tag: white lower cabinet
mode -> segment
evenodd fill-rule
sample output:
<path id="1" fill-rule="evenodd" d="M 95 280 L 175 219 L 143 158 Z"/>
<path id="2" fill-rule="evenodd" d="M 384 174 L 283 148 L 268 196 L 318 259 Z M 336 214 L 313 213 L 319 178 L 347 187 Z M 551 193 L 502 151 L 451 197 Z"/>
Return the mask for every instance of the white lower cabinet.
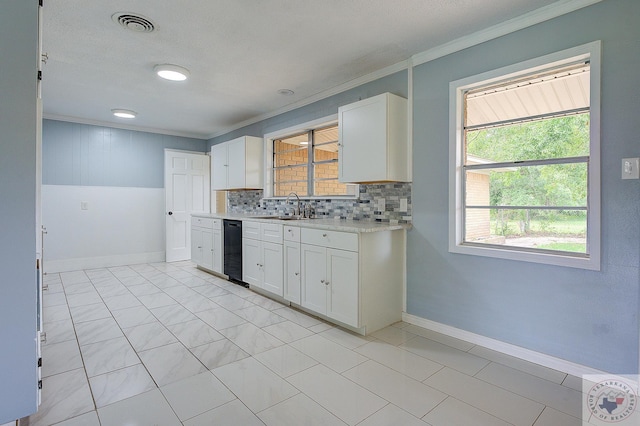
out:
<path id="1" fill-rule="evenodd" d="M 283 298 L 283 260 L 282 225 L 269 223 L 259 223 L 248 221 L 243 221 L 243 237 L 242 241 L 243 251 L 243 280 L 251 286 L 265 290 Z"/>
<path id="2" fill-rule="evenodd" d="M 333 249 L 306 244 L 301 244 L 302 278 L 302 295 L 301 306 L 353 327 L 358 327 L 358 253 L 344 250 Z"/>
<path id="3" fill-rule="evenodd" d="M 300 306 L 304 309 L 310 311 L 362 334 L 368 334 L 401 320 L 406 242 L 406 232 L 402 230 L 358 233 L 312 229 L 301 227 L 300 232 Z M 290 286 L 289 281 L 295 282 L 295 247 L 291 243 L 291 254 L 284 255 L 288 262 L 286 269 L 285 289 Z M 284 297 L 296 304 L 294 297 Z"/>
<path id="4" fill-rule="evenodd" d="M 285 240 L 283 246 L 284 251 L 283 255 L 284 263 L 284 298 L 296 304 L 301 305 L 301 246 L 300 242 L 290 241 Z"/>
<path id="5" fill-rule="evenodd" d="M 194 216 L 192 217 L 191 236 L 191 257 L 192 261 L 202 268 L 218 273 L 222 273 L 223 245 L 222 237 L 221 220 Z"/>

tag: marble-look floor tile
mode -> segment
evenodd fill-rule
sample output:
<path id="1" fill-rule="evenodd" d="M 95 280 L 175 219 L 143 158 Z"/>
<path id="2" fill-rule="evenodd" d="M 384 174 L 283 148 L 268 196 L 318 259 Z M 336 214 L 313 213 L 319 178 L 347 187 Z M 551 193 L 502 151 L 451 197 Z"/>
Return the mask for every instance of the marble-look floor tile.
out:
<path id="1" fill-rule="evenodd" d="M 129 286 L 128 289 L 133 295 L 137 297 L 140 296 L 159 293 L 163 291 L 157 287 L 149 282 L 144 281 L 142 284 Z"/>
<path id="2" fill-rule="evenodd" d="M 360 426 L 393 426 L 397 425 L 408 426 L 427 426 L 428 424 L 392 404 L 389 404 L 367 418 L 362 422 L 357 425 Z M 446 426 L 464 426 L 473 425 L 473 423 L 452 424 L 452 423 Z M 436 425 L 428 425 L 432 426 Z"/>
<path id="3" fill-rule="evenodd" d="M 159 307 L 150 309 L 151 311 L 161 323 L 167 326 L 180 323 L 197 319 L 197 317 L 187 309 L 177 303 L 172 305 Z"/>
<path id="4" fill-rule="evenodd" d="M 97 293 L 94 286 L 91 282 L 81 282 L 83 283 L 78 283 L 67 285 L 63 285 L 64 292 L 67 296 L 76 295 L 87 293 Z"/>
<path id="5" fill-rule="evenodd" d="M 36 413 L 29 417 L 29 426 L 46 426 L 54 424 L 64 420 L 69 419 L 94 410 L 95 408 L 84 369 L 80 368 L 55 375 L 49 377 L 43 378 L 42 403 Z"/>
<path id="6" fill-rule="evenodd" d="M 139 353 L 140 358 L 157 384 L 161 386 L 198 374 L 207 370 L 205 366 L 190 352 L 181 343 L 173 343 L 168 345 L 140 352 Z"/>
<path id="7" fill-rule="evenodd" d="M 241 317 L 250 322 L 258 327 L 264 327 L 275 324 L 280 323 L 288 320 L 263 308 L 255 305 L 252 306 L 234 311 L 235 314 Z"/>
<path id="8" fill-rule="evenodd" d="M 56 424 L 55 426 L 101 426 L 97 415 L 97 411 L 94 410 L 72 418 Z"/>
<path id="9" fill-rule="evenodd" d="M 191 418 L 236 399 L 236 396 L 232 393 L 209 371 L 169 384 L 160 388 L 160 389 L 179 418 L 183 421 Z"/>
<path id="10" fill-rule="evenodd" d="M 258 294 L 253 293 L 255 294 L 245 297 L 245 301 L 246 300 L 254 304 L 270 311 L 282 308 L 286 306 L 283 304 Z"/>
<path id="11" fill-rule="evenodd" d="M 102 286 L 96 286 L 96 289 L 102 298 L 112 297 L 117 296 L 129 295 L 132 293 L 123 285 L 119 283 L 114 285 Z"/>
<path id="12" fill-rule="evenodd" d="M 440 402 L 444 401 L 447 395 L 420 382 L 388 368 L 374 361 L 367 361 L 342 374 L 356 383 L 413 415 L 420 418 L 437 406 Z"/>
<path id="13" fill-rule="evenodd" d="M 142 364 L 137 364 L 131 366 L 89 378 L 91 388 L 97 407 L 99 408 L 130 397 L 155 389 L 156 385 Z"/>
<path id="14" fill-rule="evenodd" d="M 66 295 L 62 292 L 56 293 L 43 292 L 42 303 L 43 307 L 47 307 L 59 305 L 67 305 Z"/>
<path id="15" fill-rule="evenodd" d="M 159 322 L 156 322 L 144 324 L 125 329 L 124 331 L 127 337 L 135 349 L 135 350 L 139 352 L 177 342 L 179 342 L 168 329 Z"/>
<path id="16" fill-rule="evenodd" d="M 138 275 L 136 271 L 132 269 L 127 265 L 123 266 L 119 266 L 109 267 L 107 268 L 112 274 L 120 279 L 120 278 L 137 276 Z"/>
<path id="17" fill-rule="evenodd" d="M 321 321 L 307 314 L 300 312 L 288 307 L 273 310 L 273 312 L 305 328 L 309 328 L 322 323 Z"/>
<path id="18" fill-rule="evenodd" d="M 180 426 L 181 423 L 159 390 L 155 389 L 97 409 L 102 426 L 145 425 Z"/>
<path id="19" fill-rule="evenodd" d="M 255 355 L 254 358 L 269 368 L 281 377 L 285 378 L 318 364 L 315 360 L 292 347 L 288 345 L 284 345 Z"/>
<path id="20" fill-rule="evenodd" d="M 407 325 L 403 330 L 423 337 L 460 350 L 465 352 L 468 351 L 475 346 L 474 344 L 466 341 L 462 340 L 449 336 L 427 329 L 414 325 Z"/>
<path id="21" fill-rule="evenodd" d="M 187 296 L 179 300 L 182 305 L 189 310 L 194 313 L 202 312 L 207 310 L 221 308 L 220 306 L 205 296 L 198 294 Z"/>
<path id="22" fill-rule="evenodd" d="M 60 277 L 62 281 L 65 285 L 77 283 L 88 282 L 89 278 L 84 271 L 71 271 L 69 272 L 61 272 Z"/>
<path id="23" fill-rule="evenodd" d="M 545 408 L 542 413 L 539 417 L 534 424 L 534 426 L 587 426 L 592 423 L 584 423 L 579 419 L 568 415 L 553 409 L 554 408 L 546 407 Z M 624 425 L 624 422 L 619 424 Z"/>
<path id="24" fill-rule="evenodd" d="M 496 417 L 462 402 L 452 397 L 448 397 L 444 402 L 439 405 L 433 410 L 423 417 L 424 421 L 433 426 L 469 425 L 480 426 L 509 426 L 510 424 Z"/>
<path id="25" fill-rule="evenodd" d="M 393 326 L 389 326 L 370 334 L 371 336 L 376 338 L 389 344 L 396 346 L 400 345 L 415 337 L 417 335 L 406 330 Z"/>
<path id="26" fill-rule="evenodd" d="M 440 364 L 448 366 L 456 370 L 469 375 L 474 375 L 489 363 L 489 361 L 466 352 L 441 343 L 418 336 L 401 345 L 400 348 L 411 352 Z"/>
<path id="27" fill-rule="evenodd" d="M 166 289 L 170 287 L 179 286 L 184 285 L 177 280 L 164 274 L 149 280 L 150 282 L 155 285 L 161 289 Z"/>
<path id="28" fill-rule="evenodd" d="M 241 349 L 232 342 L 226 339 L 223 339 L 192 348 L 191 350 L 194 355 L 210 370 L 250 356 L 250 355 Z"/>
<path id="29" fill-rule="evenodd" d="M 163 292 L 161 293 L 156 293 L 145 295 L 139 296 L 139 300 L 149 309 L 157 308 L 159 307 L 173 305 L 177 304 L 177 302 L 169 296 Z"/>
<path id="30" fill-rule="evenodd" d="M 374 338 L 368 336 L 364 336 L 336 327 L 334 327 L 318 334 L 325 338 L 341 345 L 349 349 L 354 349 L 364 345 L 374 340 Z"/>
<path id="31" fill-rule="evenodd" d="M 245 323 L 247 321 L 224 308 L 218 308 L 216 309 L 212 309 L 196 313 L 197 316 L 218 331 Z"/>
<path id="32" fill-rule="evenodd" d="M 75 330 L 73 326 L 73 323 L 70 318 L 57 321 L 47 321 L 44 323 L 43 330 L 46 334 L 46 344 L 52 344 L 70 340 L 76 340 Z"/>
<path id="33" fill-rule="evenodd" d="M 322 365 L 317 365 L 288 378 L 289 382 L 333 414 L 349 425 L 355 425 L 373 414 L 389 403 L 378 396 L 354 383 L 341 375 Z"/>
<path id="34" fill-rule="evenodd" d="M 111 314 L 104 303 L 100 302 L 101 303 L 82 305 L 78 306 L 70 307 L 71 314 L 74 323 L 77 323 L 95 320 L 99 319 L 110 318 Z"/>
<path id="35" fill-rule="evenodd" d="M 507 366 L 558 384 L 562 384 L 567 375 L 568 374 L 555 370 L 518 358 L 511 356 L 486 348 L 480 346 L 476 346 L 469 351 L 470 353 L 491 361 Z"/>
<path id="36" fill-rule="evenodd" d="M 498 364 L 492 363 L 479 372 L 475 377 L 486 382 L 490 383 L 517 394 L 541 403 L 576 418 L 580 417 L 582 413 L 582 393 L 564 386 L 531 375 L 509 367 Z"/>
<path id="37" fill-rule="evenodd" d="M 127 287 L 142 285 L 146 283 L 147 283 L 147 281 L 143 276 L 139 275 L 135 275 L 127 276 L 118 278 L 121 283 Z"/>
<path id="38" fill-rule="evenodd" d="M 207 281 L 201 278 L 192 275 L 187 277 L 181 278 L 173 277 L 175 278 L 180 282 L 190 288 L 206 285 Z"/>
<path id="39" fill-rule="evenodd" d="M 128 308 L 141 305 L 140 301 L 136 297 L 131 294 L 126 295 L 109 297 L 104 299 L 105 303 L 110 310 L 115 310 Z"/>
<path id="40" fill-rule="evenodd" d="M 75 325 L 76 332 L 79 344 L 82 346 L 89 344 L 111 339 L 123 336 L 121 329 L 113 318 L 107 318 L 79 323 Z"/>
<path id="41" fill-rule="evenodd" d="M 222 296 L 210 297 L 214 302 L 228 310 L 233 311 L 239 310 L 245 308 L 255 306 L 254 304 L 234 294 L 227 294 Z"/>
<path id="42" fill-rule="evenodd" d="M 321 333 L 334 327 L 330 324 L 325 322 L 321 322 L 317 324 L 310 327 L 308 327 L 308 330 L 314 333 Z"/>
<path id="43" fill-rule="evenodd" d="M 42 377 L 46 377 L 67 371 L 77 369 L 83 367 L 83 363 L 76 339 L 64 341 L 59 343 L 49 343 L 42 346 Z"/>
<path id="44" fill-rule="evenodd" d="M 249 409 L 256 413 L 285 400 L 298 393 L 299 391 L 286 381 L 277 375 L 253 358 L 246 358 L 227 365 L 214 369 L 214 373 Z"/>
<path id="45" fill-rule="evenodd" d="M 140 305 L 134 307 L 111 311 L 115 319 L 122 329 L 128 328 L 157 321 L 154 315 L 144 306 Z"/>
<path id="46" fill-rule="evenodd" d="M 514 394 L 496 386 L 449 368 L 444 368 L 424 381 L 425 384 L 452 396 L 461 401 L 476 408 L 517 426 L 528 426 L 533 424 L 543 410 L 544 405 Z"/>
<path id="47" fill-rule="evenodd" d="M 319 335 L 312 335 L 312 336 L 293 342 L 290 345 L 298 350 L 337 372 L 341 373 L 361 363 L 367 361 L 367 358 Z"/>
<path id="48" fill-rule="evenodd" d="M 245 426 L 264 426 L 264 423 L 257 418 L 244 404 L 237 399 L 235 400 L 188 420 L 184 422 L 184 426 L 236 426 L 240 425 Z"/>
<path id="49" fill-rule="evenodd" d="M 138 356 L 125 337 L 119 337 L 117 338 L 108 340 L 82 346 L 81 349 L 84 361 L 85 368 L 88 376 L 91 377 L 140 363 Z"/>
<path id="50" fill-rule="evenodd" d="M 92 288 L 92 290 L 83 293 L 71 294 L 67 294 L 67 300 L 69 307 L 85 306 L 89 304 L 103 303 L 102 297 Z"/>
<path id="51" fill-rule="evenodd" d="M 282 322 L 262 328 L 263 330 L 286 343 L 290 343 L 297 340 L 313 335 L 313 332 L 293 322 L 287 320 Z"/>
<path id="52" fill-rule="evenodd" d="M 253 355 L 279 346 L 284 344 L 283 342 L 252 324 L 247 323 L 236 326 L 227 328 L 220 331 L 222 334 L 246 352 Z"/>
<path id="53" fill-rule="evenodd" d="M 258 413 L 258 417 L 268 426 L 296 426 L 303 425 L 326 426 L 347 425 L 328 411 L 305 395 L 301 393 Z"/>
<path id="54" fill-rule="evenodd" d="M 167 326 L 169 330 L 175 336 L 188 348 L 192 348 L 216 341 L 224 339 L 225 337 L 214 329 L 199 319 L 193 320 L 176 324 Z"/>
<path id="55" fill-rule="evenodd" d="M 355 349 L 356 352 L 364 356 L 416 380 L 422 381 L 444 367 L 442 365 L 427 359 L 408 351 L 383 342 L 375 341 Z"/>

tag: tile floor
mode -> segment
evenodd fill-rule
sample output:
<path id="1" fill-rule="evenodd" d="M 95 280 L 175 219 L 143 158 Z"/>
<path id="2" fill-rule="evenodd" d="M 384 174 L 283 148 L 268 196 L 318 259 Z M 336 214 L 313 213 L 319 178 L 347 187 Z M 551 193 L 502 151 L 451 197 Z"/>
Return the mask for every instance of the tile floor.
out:
<path id="1" fill-rule="evenodd" d="M 41 410 L 29 418 L 29 425 L 295 425 L 423 425 L 442 426 L 465 425 L 510 425 L 561 426 L 580 425 L 581 400 L 580 379 L 403 322 L 362 338 L 197 269 L 189 262 L 135 265 L 46 275 L 43 306 L 47 340 L 43 347 L 43 389 Z"/>

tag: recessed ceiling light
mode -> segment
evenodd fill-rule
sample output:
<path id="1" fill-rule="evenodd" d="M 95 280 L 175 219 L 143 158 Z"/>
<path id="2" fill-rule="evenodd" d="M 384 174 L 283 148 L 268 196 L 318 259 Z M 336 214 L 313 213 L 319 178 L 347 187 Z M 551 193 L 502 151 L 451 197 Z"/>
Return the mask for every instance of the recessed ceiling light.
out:
<path id="1" fill-rule="evenodd" d="M 189 70 L 183 67 L 177 65 L 169 64 L 162 64 L 154 66 L 154 70 L 158 76 L 162 77 L 161 78 L 173 81 L 183 81 L 187 79 L 190 74 Z"/>
<path id="2" fill-rule="evenodd" d="M 279 89 L 277 92 L 278 94 L 286 96 L 290 96 L 294 94 L 294 91 L 289 89 Z"/>
<path id="3" fill-rule="evenodd" d="M 309 142 L 307 141 L 302 141 L 301 140 L 300 145 L 308 145 Z"/>
<path id="4" fill-rule="evenodd" d="M 124 109 L 113 109 L 111 110 L 113 114 L 113 115 L 120 118 L 131 119 L 136 117 L 137 113 L 133 111 Z"/>

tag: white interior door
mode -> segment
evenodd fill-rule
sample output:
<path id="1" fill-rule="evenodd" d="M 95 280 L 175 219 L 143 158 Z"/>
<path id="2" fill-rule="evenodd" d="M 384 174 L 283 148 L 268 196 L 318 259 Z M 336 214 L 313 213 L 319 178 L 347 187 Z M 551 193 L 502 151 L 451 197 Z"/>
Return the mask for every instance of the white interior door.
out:
<path id="1" fill-rule="evenodd" d="M 165 199 L 166 237 L 166 262 L 186 260 L 191 258 L 191 249 L 190 214 L 195 213 L 210 213 L 210 170 L 209 161 L 210 157 L 204 154 L 166 149 L 165 154 Z"/>

